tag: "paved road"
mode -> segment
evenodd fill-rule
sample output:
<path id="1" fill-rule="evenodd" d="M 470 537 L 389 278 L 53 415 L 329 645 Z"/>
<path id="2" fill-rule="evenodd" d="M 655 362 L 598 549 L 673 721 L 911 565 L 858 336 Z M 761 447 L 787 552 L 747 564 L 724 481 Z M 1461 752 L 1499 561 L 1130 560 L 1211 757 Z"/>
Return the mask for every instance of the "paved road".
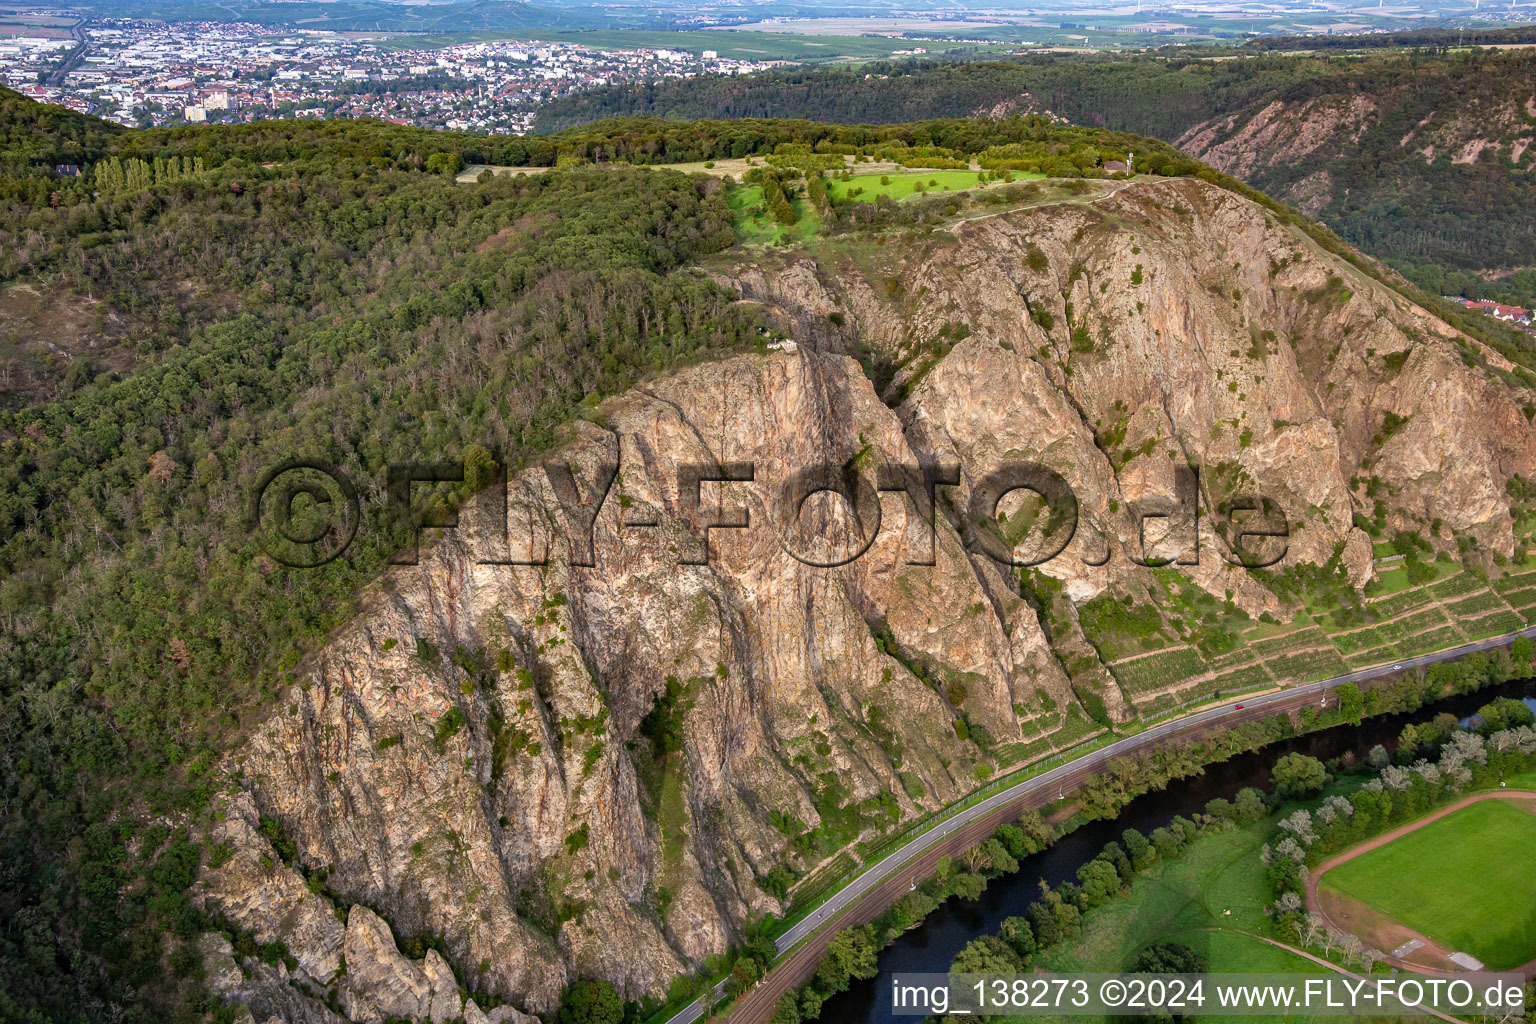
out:
<path id="1" fill-rule="evenodd" d="M 869 868 L 823 906 L 780 936 L 775 943 L 781 955 L 848 909 L 838 927 L 857 926 L 875 918 L 919 880 L 929 875 L 940 856 L 956 856 L 984 839 L 1027 807 L 1041 807 L 1078 787 L 1111 759 L 1205 732 L 1296 710 L 1316 702 L 1325 707 L 1328 694 L 1343 684 L 1361 682 L 1503 646 L 1522 636 L 1536 638 L 1536 625 L 1515 632 L 1408 659 L 1390 666 L 1369 668 L 1251 698 L 1168 721 L 1088 753 L 1039 776 L 1022 781 L 930 827 Z M 742 1000 L 732 1017 L 732 1024 L 756 1024 L 769 1018 L 777 998 L 812 974 L 835 930 L 827 929 L 780 961 Z M 723 982 L 672 1017 L 666 1024 L 693 1024 L 723 993 Z"/>

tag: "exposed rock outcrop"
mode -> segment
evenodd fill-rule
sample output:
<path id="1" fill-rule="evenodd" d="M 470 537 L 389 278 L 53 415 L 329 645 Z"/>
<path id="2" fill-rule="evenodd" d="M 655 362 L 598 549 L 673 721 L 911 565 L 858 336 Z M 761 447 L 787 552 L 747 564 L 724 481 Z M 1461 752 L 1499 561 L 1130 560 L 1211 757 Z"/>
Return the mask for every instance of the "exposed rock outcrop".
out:
<path id="1" fill-rule="evenodd" d="M 1293 525 L 1286 565 L 1341 560 L 1357 584 L 1371 577 L 1371 542 L 1352 524 L 1371 476 L 1390 494 L 1394 525 L 1440 520 L 1494 552 L 1512 548 L 1506 481 L 1536 471 L 1536 446 L 1517 391 L 1493 369 L 1467 365 L 1475 345 L 1238 196 L 1188 179 L 1116 186 L 1074 202 L 981 218 L 917 244 L 879 248 L 863 270 L 850 258 L 773 257 L 717 273 L 774 312 L 798 345 L 695 367 L 610 400 L 549 463 L 509 481 L 504 526 L 495 494 L 480 494 L 415 566 L 394 567 L 283 695 L 279 709 L 231 759 L 245 791 L 230 799 L 215 837 L 234 852 L 201 881 L 202 901 L 266 942 L 281 938 L 298 964 L 291 987 L 333 988 L 352 1019 L 482 1020 L 459 986 L 543 1013 L 576 975 L 606 977 L 629 999 L 654 993 L 738 936 L 748 916 L 779 907 L 760 880 L 784 862 L 802 869 L 859 833 L 957 797 L 1032 743 L 1036 754 L 1092 732 L 1061 659 L 1095 657 L 1082 635 L 1047 637 L 1011 569 L 983 552 L 987 536 L 1032 551 L 1028 506 L 1008 505 L 1003 522 L 970 514 L 971 499 L 991 471 L 1023 459 L 1047 464 L 1075 489 L 1079 524 L 1061 553 L 1039 568 L 1078 603 L 1126 582 L 1141 554 L 1193 555 L 1192 522 L 1178 507 L 1143 552 L 1137 505 L 1176 495 L 1183 466 L 1200 467 L 1200 563 L 1178 571 L 1253 613 L 1286 611 L 1253 575 L 1226 562 L 1208 510 L 1249 489 L 1276 499 Z M 959 483 L 938 487 L 934 527 L 922 479 L 901 490 L 898 467 L 953 462 Z M 1079 692 L 1089 678 L 1112 716 L 1131 713 L 1109 674 L 1073 671 Z M 815 486 L 852 487 L 852 503 L 823 490 L 801 503 L 783 485 L 818 464 Z M 264 816 L 294 845 L 294 865 L 282 864 L 260 829 Z M 896 370 L 878 389 L 850 353 L 872 354 Z M 434 940 L 421 960 L 402 954 L 393 934 Z M 226 992 L 246 993 L 225 965 Z M 332 905 L 352 905 L 343 928 Z"/>
<path id="2" fill-rule="evenodd" d="M 230 1004 L 245 1007 L 243 1024 L 345 1024 L 345 1019 L 330 1010 L 323 1002 L 321 990 L 308 986 L 307 980 L 290 972 L 284 964 L 273 966 L 253 960 L 237 961 L 231 943 L 221 935 L 210 933 L 201 937 L 199 944 L 205 981 L 212 992 Z"/>
<path id="3" fill-rule="evenodd" d="M 1483 195 L 1519 196 L 1528 177 L 1532 94 L 1536 87 L 1536 63 L 1511 56 L 1492 69 L 1456 62 L 1395 74 L 1385 66 L 1368 72 L 1343 70 L 1296 91 L 1280 87 L 1232 106 L 1217 105 L 1227 112 L 1181 129 L 1171 141 L 1181 150 L 1268 193 L 1368 244 L 1381 256 L 1506 272 L 1524 262 L 1519 253 L 1530 244 L 1514 222 L 1484 252 L 1466 244 L 1454 226 L 1486 205 L 1496 215 L 1525 205 L 1519 197 L 1489 201 Z M 1371 225 L 1371 216 L 1398 222 L 1405 232 L 1389 242 L 1391 227 Z M 1443 202 L 1426 202 L 1433 193 Z"/>

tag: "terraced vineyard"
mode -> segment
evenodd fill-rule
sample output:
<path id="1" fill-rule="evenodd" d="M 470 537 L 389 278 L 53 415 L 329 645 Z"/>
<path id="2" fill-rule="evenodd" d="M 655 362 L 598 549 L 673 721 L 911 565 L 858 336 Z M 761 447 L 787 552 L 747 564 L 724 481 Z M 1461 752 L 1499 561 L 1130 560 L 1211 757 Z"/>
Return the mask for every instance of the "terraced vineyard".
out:
<path id="1" fill-rule="evenodd" d="M 1278 681 L 1289 682 L 1324 678 L 1342 673 L 1347 670 L 1342 658 L 1334 647 L 1326 647 L 1285 654 L 1270 660 L 1267 664 L 1271 672 Z"/>
<path id="2" fill-rule="evenodd" d="M 1216 675 L 1212 680 L 1213 689 L 1224 694 L 1266 688 L 1273 683 L 1274 677 L 1264 662 L 1253 663 Z"/>
<path id="3" fill-rule="evenodd" d="M 798 881 L 790 890 L 790 906 L 792 911 L 813 903 L 858 866 L 852 854 L 843 850 Z"/>
<path id="4" fill-rule="evenodd" d="M 1383 646 L 1387 641 L 1377 628 L 1372 627 L 1356 631 L 1336 635 L 1333 639 L 1334 644 L 1341 653 L 1347 656 L 1360 652 L 1377 649 Z"/>
<path id="5" fill-rule="evenodd" d="M 1495 588 L 1509 605 L 1518 610 L 1526 610 L 1536 606 L 1536 572 L 1528 572 L 1503 578 L 1495 583 Z"/>
<path id="6" fill-rule="evenodd" d="M 1462 629 L 1469 639 L 1498 635 L 1522 628 L 1527 624 L 1526 618 L 1513 610 L 1505 609 L 1461 624 Z"/>
<path id="7" fill-rule="evenodd" d="M 1041 737 L 1028 742 L 1010 743 L 998 747 L 992 752 L 999 769 L 1006 769 L 1015 765 L 1035 760 L 1052 752 L 1055 748 L 1051 737 Z"/>
<path id="8" fill-rule="evenodd" d="M 1323 644 L 1327 638 L 1320 628 L 1313 626 L 1295 632 L 1269 638 L 1253 643 L 1253 649 L 1260 657 L 1268 659 L 1289 650 Z"/>
<path id="9" fill-rule="evenodd" d="M 1536 570 L 1510 575 L 1497 580 L 1493 585 L 1495 590 L 1506 596 L 1512 592 L 1536 589 Z"/>
<path id="10" fill-rule="evenodd" d="M 1442 600 L 1473 593 L 1486 585 L 1473 574 L 1462 572 L 1430 585 L 1428 589 L 1435 598 Z"/>
<path id="11" fill-rule="evenodd" d="M 1472 596 L 1458 600 L 1446 606 L 1446 612 L 1454 619 L 1470 619 L 1485 613 L 1500 610 L 1507 610 L 1507 604 L 1497 593 L 1490 589 L 1474 593 Z"/>
<path id="12" fill-rule="evenodd" d="M 1399 593 L 1387 598 L 1370 603 L 1380 620 L 1392 619 L 1416 608 L 1424 606 L 1429 599 L 1422 588 Z"/>
<path id="13" fill-rule="evenodd" d="M 1439 649 L 1454 645 L 1467 639 L 1466 635 L 1451 625 L 1447 625 L 1406 638 L 1395 645 L 1396 657 L 1401 658 L 1413 657 Z"/>
<path id="14" fill-rule="evenodd" d="M 1162 624 L 1158 633 L 1143 632 L 1142 649 L 1159 642 L 1180 645 L 1155 653 L 1124 654 L 1125 646 L 1106 644 L 1100 648 L 1128 700 L 1143 714 L 1154 714 L 1245 692 L 1308 682 L 1371 666 L 1384 665 L 1478 639 L 1512 632 L 1536 621 L 1536 571 L 1526 571 L 1489 582 L 1472 572 L 1454 570 L 1444 578 L 1366 600 L 1363 606 L 1315 614 L 1299 613 L 1290 628 L 1261 624 L 1226 609 L 1218 613 L 1175 583 L 1167 588 L 1168 602 L 1154 609 L 1130 607 L 1124 614 L 1145 625 L 1153 614 Z M 1204 625 L 1218 616 L 1229 632 L 1225 639 Z"/>
<path id="15" fill-rule="evenodd" d="M 1385 623 L 1377 628 L 1377 632 L 1385 641 L 1399 642 L 1407 638 L 1448 624 L 1449 620 L 1443 610 L 1435 605 L 1425 609 Z"/>
<path id="16" fill-rule="evenodd" d="M 1385 663 L 1395 660 L 1401 656 L 1396 645 L 1388 644 L 1346 656 L 1344 660 L 1349 670 L 1355 670 Z"/>
<path id="17" fill-rule="evenodd" d="M 1115 673 L 1125 691 L 1132 695 L 1139 693 L 1156 693 L 1208 672 L 1209 668 L 1199 652 L 1192 648 L 1187 647 L 1138 657 L 1118 663 Z"/>

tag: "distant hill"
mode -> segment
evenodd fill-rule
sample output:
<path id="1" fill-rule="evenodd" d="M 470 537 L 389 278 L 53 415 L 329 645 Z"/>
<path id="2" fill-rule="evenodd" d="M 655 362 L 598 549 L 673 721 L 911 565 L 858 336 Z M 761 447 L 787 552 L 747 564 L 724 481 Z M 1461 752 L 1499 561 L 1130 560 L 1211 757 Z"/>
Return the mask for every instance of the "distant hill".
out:
<path id="1" fill-rule="evenodd" d="M 1498 46 L 1536 42 L 1536 24 L 1500 28 L 1487 27 L 1427 28 L 1393 32 L 1360 35 L 1296 36 L 1277 36 L 1254 39 L 1244 44 L 1243 50 L 1276 51 L 1384 49 L 1401 47 Z"/>
<path id="2" fill-rule="evenodd" d="M 537 29 L 667 28 L 665 20 L 653 17 L 641 9 L 616 16 L 596 8 L 546 6 L 515 0 L 479 0 L 426 4 L 389 3 L 376 0 L 339 0 L 330 3 L 311 0 L 274 0 L 267 2 L 206 3 L 201 0 L 172 0 L 168 3 L 129 0 L 87 5 L 104 16 L 183 21 L 243 22 L 274 26 L 291 25 L 308 30 L 420 32 L 489 32 Z"/>
<path id="3" fill-rule="evenodd" d="M 610 116 L 635 114 L 683 119 L 754 116 L 879 123 L 935 117 L 1047 112 L 1074 122 L 1160 137 L 1323 220 L 1347 239 L 1405 271 L 1432 290 L 1479 291 L 1479 284 L 1464 275 L 1522 268 L 1536 249 L 1536 181 L 1531 172 L 1536 160 L 1536 53 L 1527 50 L 1454 52 L 1442 47 L 1362 56 L 1295 54 L 1196 59 L 1158 55 L 1133 57 L 1040 55 L 1003 62 L 864 66 L 858 70 L 783 72 L 745 78 L 714 78 L 610 88 L 561 99 L 542 111 L 540 125 L 551 130 Z M 1536 281 L 1523 281 L 1493 293 L 1524 301 L 1536 298 Z"/>

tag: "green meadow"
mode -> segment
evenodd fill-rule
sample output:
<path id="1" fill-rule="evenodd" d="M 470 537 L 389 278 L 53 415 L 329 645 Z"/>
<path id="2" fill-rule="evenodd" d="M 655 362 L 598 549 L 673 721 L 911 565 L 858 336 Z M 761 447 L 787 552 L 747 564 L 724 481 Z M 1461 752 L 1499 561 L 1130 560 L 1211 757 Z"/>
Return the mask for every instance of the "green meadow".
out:
<path id="1" fill-rule="evenodd" d="M 884 174 L 869 174 L 853 175 L 846 182 L 835 177 L 828 179 L 828 191 L 836 201 L 851 196 L 861 201 L 870 202 L 885 194 L 897 202 L 918 194 L 937 194 L 977 189 L 1002 184 L 1002 179 L 979 181 L 977 176 L 986 172 L 954 170 L 932 170 Z M 1012 172 L 1013 181 L 1042 178 L 1043 174 Z"/>

